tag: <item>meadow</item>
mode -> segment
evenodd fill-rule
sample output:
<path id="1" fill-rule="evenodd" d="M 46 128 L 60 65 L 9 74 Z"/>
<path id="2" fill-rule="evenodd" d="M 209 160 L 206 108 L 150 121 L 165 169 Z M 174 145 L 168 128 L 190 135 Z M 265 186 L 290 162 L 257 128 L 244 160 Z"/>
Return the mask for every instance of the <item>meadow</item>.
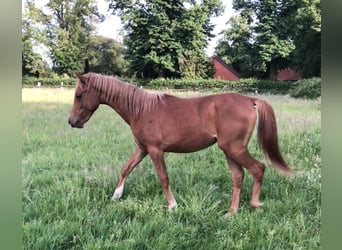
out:
<path id="1" fill-rule="evenodd" d="M 239 213 L 231 217 L 225 217 L 230 204 L 232 188 L 231 176 L 223 154 L 216 145 L 195 153 L 187 154 L 166 154 L 165 158 L 174 195 L 179 207 L 174 211 L 169 211 L 158 177 L 149 157 L 145 158 L 127 179 L 124 195 L 119 201 L 110 201 L 122 167 L 135 148 L 134 141 L 128 126 L 112 109 L 101 105 L 83 129 L 72 129 L 67 122 L 73 99 L 73 90 L 66 88 L 23 88 L 22 93 L 23 108 L 22 113 L 23 143 L 22 154 L 22 211 L 23 249 L 214 249 L 320 249 L 321 199 L 321 121 L 320 100 L 301 100 L 282 95 L 263 95 L 259 97 L 269 101 L 274 108 L 277 116 L 280 147 L 284 157 L 297 173 L 292 177 L 283 176 L 267 163 L 256 144 L 254 134 L 249 145 L 251 154 L 266 164 L 266 169 L 260 198 L 264 204 L 262 208 L 254 209 L 249 207 L 253 179 L 246 170 Z M 207 92 L 171 92 L 177 96 L 188 96 L 211 94 Z"/>

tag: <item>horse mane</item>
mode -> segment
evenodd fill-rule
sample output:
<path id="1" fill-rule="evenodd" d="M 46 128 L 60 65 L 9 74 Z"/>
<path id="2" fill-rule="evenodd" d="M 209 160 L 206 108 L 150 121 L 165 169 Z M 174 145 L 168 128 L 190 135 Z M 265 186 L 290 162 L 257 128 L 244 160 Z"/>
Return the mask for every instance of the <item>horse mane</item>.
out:
<path id="1" fill-rule="evenodd" d="M 113 102 L 126 108 L 130 112 L 134 115 L 139 115 L 151 110 L 155 107 L 162 102 L 163 104 L 164 94 L 156 93 L 149 93 L 142 89 L 137 86 L 122 81 L 115 77 L 94 73 L 88 73 L 84 75 L 88 78 L 89 87 L 95 89 L 108 104 L 113 103 Z"/>

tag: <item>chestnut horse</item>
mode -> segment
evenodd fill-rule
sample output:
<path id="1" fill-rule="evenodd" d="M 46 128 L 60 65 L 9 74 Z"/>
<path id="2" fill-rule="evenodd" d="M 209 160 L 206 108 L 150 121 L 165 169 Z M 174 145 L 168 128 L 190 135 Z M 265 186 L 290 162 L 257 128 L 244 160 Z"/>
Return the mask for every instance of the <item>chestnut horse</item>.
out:
<path id="1" fill-rule="evenodd" d="M 121 81 L 113 77 L 92 73 L 82 74 L 76 74 L 77 78 L 73 105 L 68 122 L 72 127 L 81 128 L 90 118 L 100 104 L 109 105 L 125 120 L 132 130 L 137 146 L 135 151 L 123 168 L 112 199 L 118 199 L 122 196 L 126 178 L 142 159 L 149 154 L 157 171 L 164 192 L 167 200 L 169 209 L 175 208 L 177 204 L 170 187 L 168 175 L 163 156 L 164 152 L 188 153 L 200 150 L 212 145 L 217 142 L 219 147 L 224 153 L 231 171 L 233 186 L 233 191 L 229 214 L 235 214 L 239 207 L 241 189 L 244 177 L 244 166 L 253 177 L 253 187 L 250 205 L 255 208 L 260 206 L 259 198 L 264 172 L 264 165 L 250 155 L 247 146 L 258 119 L 257 137 L 264 154 L 277 169 L 286 174 L 291 174 L 292 170 L 284 160 L 279 150 L 278 144 L 276 120 L 273 109 L 266 101 L 233 93 L 225 93 L 193 98 L 180 98 L 166 94 L 149 93 L 135 86 Z"/>

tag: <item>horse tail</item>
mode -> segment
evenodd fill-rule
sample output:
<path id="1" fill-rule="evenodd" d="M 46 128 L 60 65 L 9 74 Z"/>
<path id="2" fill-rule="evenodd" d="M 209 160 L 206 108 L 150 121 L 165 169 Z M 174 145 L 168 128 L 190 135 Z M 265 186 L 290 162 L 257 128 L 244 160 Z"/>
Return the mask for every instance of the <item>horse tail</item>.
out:
<path id="1" fill-rule="evenodd" d="M 258 113 L 258 117 L 257 140 L 265 156 L 272 164 L 275 167 L 284 174 L 288 175 L 292 175 L 293 171 L 288 165 L 283 158 L 280 152 L 278 144 L 278 140 L 276 119 L 274 111 L 272 107 L 267 102 L 263 100 L 255 99 L 254 102 L 256 106 Z"/>

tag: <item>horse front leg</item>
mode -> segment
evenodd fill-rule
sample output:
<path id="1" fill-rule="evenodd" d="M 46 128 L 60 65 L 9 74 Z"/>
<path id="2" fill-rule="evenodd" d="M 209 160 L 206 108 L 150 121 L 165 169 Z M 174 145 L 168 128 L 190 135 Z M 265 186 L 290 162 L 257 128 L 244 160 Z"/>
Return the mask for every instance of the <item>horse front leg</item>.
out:
<path id="1" fill-rule="evenodd" d="M 155 166 L 158 175 L 165 195 L 168 203 L 168 207 L 170 210 L 177 207 L 177 203 L 173 195 L 169 182 L 168 174 L 167 172 L 163 154 L 164 152 L 161 150 L 157 148 L 153 147 L 148 149 L 149 154 Z"/>
<path id="2" fill-rule="evenodd" d="M 119 181 L 117 185 L 114 193 L 112 197 L 112 200 L 115 200 L 121 198 L 122 195 L 124 190 L 124 186 L 126 179 L 131 172 L 141 161 L 147 154 L 147 152 L 138 147 L 137 147 L 135 151 L 128 161 L 127 161 L 122 170 L 121 173 Z"/>

